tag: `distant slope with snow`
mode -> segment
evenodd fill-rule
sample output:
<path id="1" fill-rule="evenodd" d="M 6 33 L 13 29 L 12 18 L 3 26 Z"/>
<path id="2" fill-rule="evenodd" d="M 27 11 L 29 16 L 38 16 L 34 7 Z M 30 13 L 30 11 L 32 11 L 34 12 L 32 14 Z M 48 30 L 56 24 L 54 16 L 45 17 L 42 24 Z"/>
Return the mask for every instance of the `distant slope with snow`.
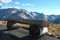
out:
<path id="1" fill-rule="evenodd" d="M 60 23 L 59 21 L 57 22 L 57 21 L 60 18 L 60 15 L 45 15 L 43 13 L 39 13 L 39 12 L 28 12 L 27 10 L 24 9 L 8 8 L 8 9 L 0 9 L 0 20 L 8 20 L 10 18 L 34 19 L 34 20 L 50 20 L 52 23 L 58 23 L 59 22 Z M 55 22 L 56 21 L 56 22 Z"/>

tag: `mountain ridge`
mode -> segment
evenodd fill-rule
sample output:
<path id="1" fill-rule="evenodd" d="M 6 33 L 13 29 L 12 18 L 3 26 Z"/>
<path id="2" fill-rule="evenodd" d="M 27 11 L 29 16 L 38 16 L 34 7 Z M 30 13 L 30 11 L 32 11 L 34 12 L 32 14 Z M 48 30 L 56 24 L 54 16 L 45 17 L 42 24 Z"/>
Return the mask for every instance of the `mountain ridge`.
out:
<path id="1" fill-rule="evenodd" d="M 50 20 L 52 23 L 60 23 L 59 21 L 57 21 L 58 19 L 60 20 L 59 18 L 60 18 L 60 15 L 45 15 L 44 13 L 39 13 L 39 12 L 29 12 L 26 10 L 25 9 L 16 9 L 16 8 L 0 9 L 0 20 L 6 20 L 7 18 L 12 18 L 12 17 L 19 17 L 19 18 L 24 18 L 24 19 L 35 19 L 35 20 Z M 10 16 L 12 16 L 10 17 Z M 57 22 L 56 21 L 57 21 Z"/>

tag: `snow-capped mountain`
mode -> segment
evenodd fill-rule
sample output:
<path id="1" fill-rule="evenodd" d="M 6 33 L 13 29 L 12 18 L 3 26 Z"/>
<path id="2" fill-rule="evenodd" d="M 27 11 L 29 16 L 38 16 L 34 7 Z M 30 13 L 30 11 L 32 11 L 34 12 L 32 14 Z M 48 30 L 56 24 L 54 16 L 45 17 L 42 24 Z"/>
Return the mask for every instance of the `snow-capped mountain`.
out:
<path id="1" fill-rule="evenodd" d="M 0 9 L 0 18 L 1 20 L 5 20 L 9 18 L 22 18 L 27 19 L 31 19 L 31 18 L 28 13 L 29 13 L 29 12 L 23 9 L 20 9 L 10 8 L 8 9 Z"/>
<path id="2" fill-rule="evenodd" d="M 49 20 L 53 23 L 59 23 L 58 22 L 60 23 L 59 21 L 57 22 L 58 21 L 56 20 L 60 20 L 60 15 L 44 15 L 43 13 L 35 12 L 28 12 L 27 10 L 21 9 L 11 8 L 7 8 L 9 9 L 0 9 L 0 20 L 7 20 L 9 18 L 18 18 L 29 19 L 42 20 Z"/>
<path id="3" fill-rule="evenodd" d="M 11 8 L 7 8 L 9 9 L 0 9 L 0 19 L 3 20 L 7 20 L 9 18 L 19 18 L 28 19 L 32 19 L 39 20 L 44 19 L 44 14 L 43 13 L 33 12 L 28 12 L 27 10 L 21 9 Z"/>
<path id="4" fill-rule="evenodd" d="M 7 9 L 0 9 L 0 19 L 3 20 L 5 19 L 12 14 L 16 12 L 17 9 L 11 8 L 12 9 L 9 8 Z"/>
<path id="5" fill-rule="evenodd" d="M 51 21 L 53 23 L 58 23 L 58 21 L 56 20 L 60 19 L 60 15 L 47 15 L 48 18 L 47 19 Z M 60 22 L 59 21 L 59 23 L 60 23 Z"/>
<path id="6" fill-rule="evenodd" d="M 39 20 L 43 20 L 45 15 L 42 13 L 34 12 L 30 12 L 29 15 L 34 19 Z"/>
<path id="7" fill-rule="evenodd" d="M 53 23 L 58 24 L 60 24 L 60 17 L 59 17 L 53 21 Z"/>
<path id="8" fill-rule="evenodd" d="M 55 20 L 57 18 L 56 15 L 47 15 L 48 19 L 51 20 Z"/>

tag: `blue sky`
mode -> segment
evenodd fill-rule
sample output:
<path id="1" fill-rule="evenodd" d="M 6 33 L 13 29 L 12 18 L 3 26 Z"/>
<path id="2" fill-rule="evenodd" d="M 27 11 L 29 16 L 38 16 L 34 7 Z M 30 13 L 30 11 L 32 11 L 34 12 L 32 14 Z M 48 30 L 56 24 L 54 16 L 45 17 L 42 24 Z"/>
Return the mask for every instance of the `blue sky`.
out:
<path id="1" fill-rule="evenodd" d="M 0 8 L 14 8 L 12 7 L 17 8 L 22 8 L 28 11 L 33 11 L 43 13 L 47 15 L 53 14 L 60 15 L 60 0 L 0 0 L 0 4 L 2 7 Z"/>

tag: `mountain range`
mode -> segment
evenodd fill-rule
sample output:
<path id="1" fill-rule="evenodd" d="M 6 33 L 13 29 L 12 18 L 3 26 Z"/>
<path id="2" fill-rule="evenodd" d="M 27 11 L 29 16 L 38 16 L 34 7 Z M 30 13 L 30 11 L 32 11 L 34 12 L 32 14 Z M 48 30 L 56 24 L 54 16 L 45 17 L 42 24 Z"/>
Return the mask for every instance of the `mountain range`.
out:
<path id="1" fill-rule="evenodd" d="M 0 9 L 0 20 L 7 20 L 9 18 L 18 18 L 29 19 L 42 20 L 49 20 L 53 23 L 60 24 L 60 15 L 45 15 L 44 13 L 34 12 L 28 12 L 27 10 L 23 9 L 11 8 L 7 8 L 9 9 Z"/>

